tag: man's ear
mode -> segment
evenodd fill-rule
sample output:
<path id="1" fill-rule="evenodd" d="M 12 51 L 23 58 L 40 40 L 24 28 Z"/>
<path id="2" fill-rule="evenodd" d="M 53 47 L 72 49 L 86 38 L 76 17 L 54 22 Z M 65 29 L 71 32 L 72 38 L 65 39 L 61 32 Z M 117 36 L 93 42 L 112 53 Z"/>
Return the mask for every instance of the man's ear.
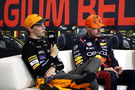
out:
<path id="1" fill-rule="evenodd" d="M 90 27 L 86 26 L 86 30 L 89 30 L 89 28 Z"/>
<path id="2" fill-rule="evenodd" d="M 32 28 L 29 28 L 28 31 L 31 32 L 32 30 Z"/>

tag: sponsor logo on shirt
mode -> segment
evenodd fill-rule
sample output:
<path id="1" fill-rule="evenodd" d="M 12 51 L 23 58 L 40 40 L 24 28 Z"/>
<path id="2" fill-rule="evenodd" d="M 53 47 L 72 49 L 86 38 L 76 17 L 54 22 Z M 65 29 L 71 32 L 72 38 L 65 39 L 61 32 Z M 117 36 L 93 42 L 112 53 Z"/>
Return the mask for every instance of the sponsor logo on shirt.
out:
<path id="1" fill-rule="evenodd" d="M 73 48 L 73 50 L 77 50 L 78 46 L 79 45 L 75 45 Z"/>
<path id="2" fill-rule="evenodd" d="M 43 60 L 41 59 L 46 59 L 46 55 L 43 55 L 39 56 L 39 60 L 40 59 Z"/>
<path id="3" fill-rule="evenodd" d="M 93 43 L 89 42 L 85 44 L 87 44 L 87 46 L 92 46 L 92 44 Z"/>

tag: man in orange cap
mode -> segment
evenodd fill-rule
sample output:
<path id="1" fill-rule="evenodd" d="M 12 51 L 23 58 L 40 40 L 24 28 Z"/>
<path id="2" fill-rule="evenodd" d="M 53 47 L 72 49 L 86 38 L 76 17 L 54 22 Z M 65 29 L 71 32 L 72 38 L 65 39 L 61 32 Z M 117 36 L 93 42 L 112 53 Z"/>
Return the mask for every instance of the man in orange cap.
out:
<path id="1" fill-rule="evenodd" d="M 44 39 L 41 38 L 44 36 L 45 36 L 45 32 L 46 28 L 44 25 L 44 22 L 49 20 L 48 19 L 44 19 L 38 15 L 36 14 L 30 14 L 32 15 L 28 15 L 24 22 L 24 27 L 28 30 L 29 34 L 29 37 L 24 46 L 22 52 L 22 57 L 29 70 L 34 78 L 37 79 L 37 80 L 38 85 L 36 86 L 42 90 L 64 90 L 62 89 L 67 90 L 61 87 L 67 87 L 79 90 L 82 88 L 86 90 L 90 90 L 89 85 L 90 87 L 90 82 L 94 80 L 96 78 L 96 74 L 95 73 L 87 72 L 83 72 L 83 70 L 82 69 L 80 73 L 76 73 L 76 71 L 79 69 L 77 68 L 73 71 L 69 73 L 64 73 L 63 69 L 64 67 L 63 63 L 57 57 L 59 51 L 56 45 L 57 44 L 51 45 L 46 38 Z M 70 90 L 72 89 L 67 89 Z M 84 83 L 86 84 L 83 84 Z M 82 84 L 84 85 L 81 85 Z"/>
<path id="2" fill-rule="evenodd" d="M 109 44 L 106 39 L 102 37 L 101 34 L 100 28 L 105 26 L 102 22 L 101 18 L 97 15 L 91 15 L 86 18 L 85 23 L 87 31 L 87 34 L 83 37 L 76 41 L 75 40 L 75 44 L 73 48 L 73 56 L 75 63 L 77 67 L 80 67 L 88 61 L 92 61 L 93 58 L 99 58 L 101 61 L 101 66 L 98 70 L 97 75 L 97 79 L 99 84 L 105 84 L 105 90 L 117 90 L 117 84 L 123 84 L 128 85 L 128 89 L 126 90 L 135 90 L 135 70 L 122 70 L 122 67 L 120 66 L 119 65 L 113 54 L 113 52 Z M 78 59 L 76 58 L 81 57 Z M 94 66 L 93 68 L 95 68 Z M 87 69 L 89 69 L 88 67 Z"/>
<path id="3" fill-rule="evenodd" d="M 100 37 L 101 35 L 100 28 L 106 25 L 102 24 L 102 22 L 101 18 L 97 15 L 90 15 L 85 21 L 85 25 L 88 27 L 86 27 L 88 31 L 88 35 L 89 34 L 92 36 L 96 37 Z"/>

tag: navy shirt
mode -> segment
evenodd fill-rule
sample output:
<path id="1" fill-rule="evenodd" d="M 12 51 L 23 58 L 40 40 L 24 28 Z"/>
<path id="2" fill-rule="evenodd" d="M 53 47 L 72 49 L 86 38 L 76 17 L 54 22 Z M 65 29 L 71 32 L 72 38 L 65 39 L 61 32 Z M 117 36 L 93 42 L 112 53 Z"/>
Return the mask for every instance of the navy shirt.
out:
<path id="1" fill-rule="evenodd" d="M 84 63 L 86 61 L 91 59 L 89 58 L 96 57 L 97 57 L 101 59 L 102 63 L 101 67 L 102 69 L 102 70 L 106 67 L 112 67 L 119 66 L 117 61 L 114 56 L 113 52 L 110 46 L 105 39 L 101 37 L 97 38 L 93 38 L 86 34 L 85 36 L 75 41 L 74 46 L 72 52 L 74 60 L 76 65 L 78 66 Z"/>

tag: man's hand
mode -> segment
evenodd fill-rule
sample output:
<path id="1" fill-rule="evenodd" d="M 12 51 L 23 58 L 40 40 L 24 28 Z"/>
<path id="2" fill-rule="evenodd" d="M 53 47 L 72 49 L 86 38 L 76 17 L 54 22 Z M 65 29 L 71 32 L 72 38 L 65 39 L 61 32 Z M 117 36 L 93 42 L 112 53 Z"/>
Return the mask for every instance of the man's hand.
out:
<path id="1" fill-rule="evenodd" d="M 45 76 L 45 77 L 49 77 L 53 75 L 55 73 L 56 69 L 55 67 L 51 67 L 46 71 Z"/>
<path id="2" fill-rule="evenodd" d="M 112 67 L 107 67 L 109 68 L 104 68 L 105 71 L 112 71 L 116 73 L 118 76 L 118 72 Z"/>
<path id="3" fill-rule="evenodd" d="M 50 55 L 55 58 L 58 54 L 59 51 L 56 45 L 55 43 L 55 45 L 51 45 L 51 54 Z"/>
<path id="4" fill-rule="evenodd" d="M 118 72 L 116 73 L 121 74 L 123 71 L 121 66 L 117 66 L 113 68 Z"/>

